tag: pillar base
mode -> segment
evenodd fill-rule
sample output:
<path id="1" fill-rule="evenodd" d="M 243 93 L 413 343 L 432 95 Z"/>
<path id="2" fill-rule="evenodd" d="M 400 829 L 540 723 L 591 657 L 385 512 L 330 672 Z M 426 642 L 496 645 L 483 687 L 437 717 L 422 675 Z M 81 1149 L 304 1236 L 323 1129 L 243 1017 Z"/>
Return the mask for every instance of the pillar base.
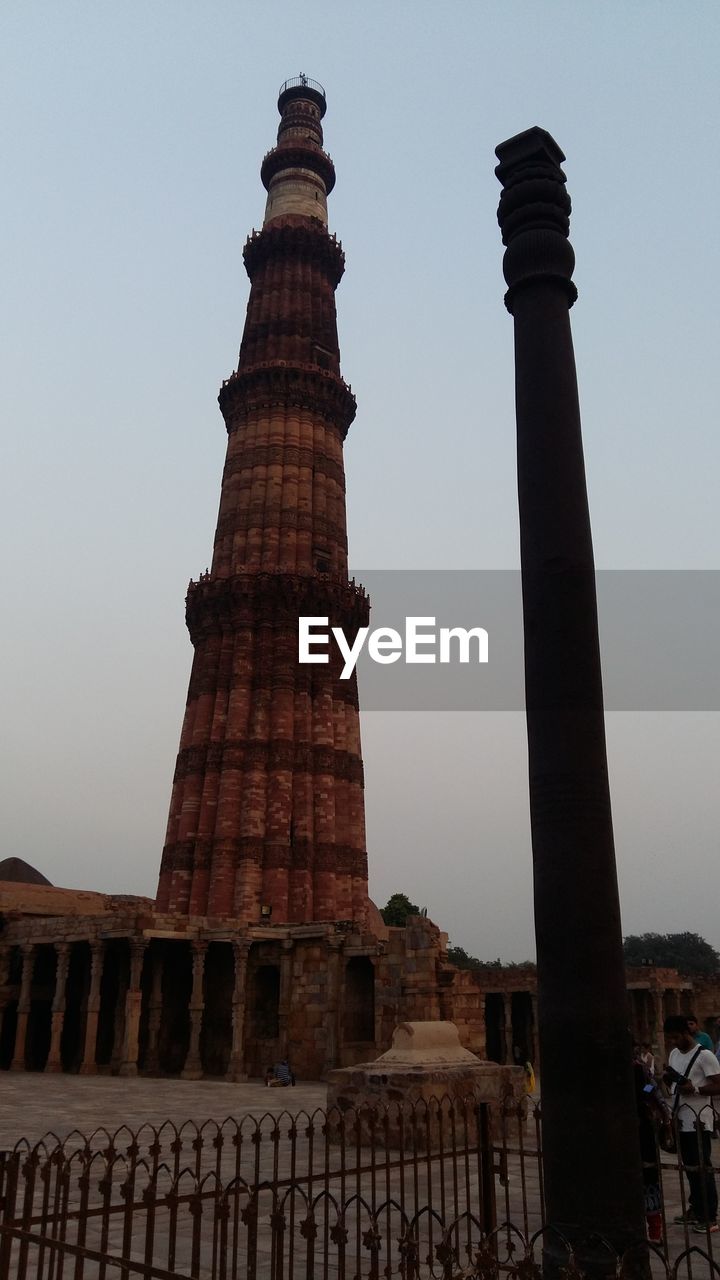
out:
<path id="1" fill-rule="evenodd" d="M 78 1073 L 80 1075 L 93 1075 L 98 1074 L 98 1066 L 94 1063 L 84 1063 L 79 1066 Z"/>
<path id="2" fill-rule="evenodd" d="M 44 1073 L 63 1073 L 63 1068 L 62 1063 L 58 1061 L 47 1062 L 44 1069 Z"/>
<path id="3" fill-rule="evenodd" d="M 203 1078 L 204 1072 L 201 1065 L 185 1067 L 180 1074 L 180 1079 L 191 1080 L 198 1080 Z"/>
<path id="4" fill-rule="evenodd" d="M 120 1064 L 117 1074 L 123 1077 L 136 1077 L 138 1073 L 137 1063 L 127 1062 Z"/>
<path id="5" fill-rule="evenodd" d="M 25 1071 L 26 1069 L 24 1061 L 12 1061 L 9 1070 L 12 1071 Z"/>

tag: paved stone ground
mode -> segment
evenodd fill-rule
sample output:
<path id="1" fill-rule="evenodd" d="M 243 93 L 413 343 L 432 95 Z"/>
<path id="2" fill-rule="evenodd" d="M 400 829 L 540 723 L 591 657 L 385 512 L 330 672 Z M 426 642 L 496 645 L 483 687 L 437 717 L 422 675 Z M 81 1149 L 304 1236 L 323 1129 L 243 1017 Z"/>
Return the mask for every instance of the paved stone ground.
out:
<path id="1" fill-rule="evenodd" d="M 100 1127 L 111 1133 L 123 1125 L 134 1131 L 144 1124 L 158 1126 L 169 1120 L 179 1127 L 186 1121 L 237 1121 L 244 1115 L 262 1123 L 263 1140 L 259 1145 L 251 1139 L 256 1126 L 251 1120 L 242 1146 L 243 1176 L 250 1182 L 279 1176 L 287 1176 L 292 1146 L 288 1135 L 292 1123 L 288 1113 L 311 1116 L 326 1105 L 325 1085 L 303 1082 L 293 1089 L 267 1089 L 262 1082 L 191 1081 L 8 1073 L 0 1076 L 0 1151 L 10 1151 L 18 1138 L 35 1142 L 50 1131 L 62 1140 L 75 1131 L 87 1136 Z M 540 1226 L 540 1197 L 537 1159 L 533 1155 L 535 1128 L 530 1120 L 523 1135 L 527 1153 L 523 1169 L 515 1151 L 518 1135 L 511 1135 L 506 1178 L 496 1180 L 498 1220 L 508 1217 L 526 1234 Z M 473 1204 L 478 1200 L 476 1163 L 447 1160 L 420 1168 L 420 1205 L 430 1200 L 438 1211 L 444 1206 Z M 409 1204 L 417 1193 L 417 1170 L 379 1152 L 371 1174 L 363 1154 L 362 1191 L 365 1195 L 369 1178 L 377 1185 L 377 1202 L 404 1194 Z M 217 1128 L 208 1131 L 202 1152 L 193 1156 L 192 1132 L 185 1133 L 182 1161 L 203 1174 L 215 1168 L 225 1186 L 240 1169 L 240 1156 L 230 1134 L 237 1131 L 231 1123 L 220 1151 L 211 1139 Z M 322 1118 L 317 1116 L 315 1134 L 316 1151 L 310 1162 L 318 1191 L 326 1159 L 330 1192 L 339 1200 L 361 1189 L 360 1175 L 341 1181 L 337 1146 L 323 1156 Z M 707 1240 L 669 1222 L 681 1206 L 678 1171 L 668 1167 L 664 1176 L 669 1252 L 672 1258 L 690 1245 L 707 1247 Z M 367 1223 L 356 1214 L 349 1216 L 348 1274 L 364 1274 L 370 1259 L 362 1242 Z M 307 1209 L 293 1194 L 290 1235 L 294 1234 L 294 1274 L 303 1276 L 307 1258 L 307 1242 L 298 1227 Z M 177 1226 L 177 1274 L 189 1274 L 193 1232 L 192 1214 L 186 1212 Z M 278 1272 L 267 1241 L 259 1240 L 255 1270 L 258 1280 Z M 318 1254 L 325 1250 L 336 1214 L 328 1202 L 327 1213 L 318 1212 Z M 210 1259 L 214 1246 L 203 1225 L 202 1260 L 198 1275 L 216 1276 L 216 1261 Z M 160 1213 L 155 1227 L 158 1259 L 175 1229 Z M 303 1120 L 294 1146 L 300 1175 L 307 1170 L 307 1139 Z M 122 1216 L 117 1214 L 111 1221 L 107 1246 L 123 1253 Z M 388 1219 L 383 1228 L 388 1248 L 399 1233 L 398 1222 Z M 97 1220 L 89 1229 L 87 1245 L 100 1247 L 101 1223 Z M 170 1150 L 172 1134 L 164 1134 L 162 1159 L 172 1164 Z M 143 1225 L 133 1224 L 133 1245 L 144 1245 Z M 707 1265 L 696 1258 L 692 1276 L 699 1278 L 707 1273 Z M 267 1140 L 282 1114 L 280 1141 Z M 270 1201 L 259 1208 L 262 1221 L 269 1220 Z M 88 1263 L 80 1274 L 88 1280 L 97 1273 Z M 153 1139 L 148 1129 L 144 1142 L 143 1158 Z M 243 1202 L 235 1202 L 235 1220 L 236 1228 Z M 116 1185 L 126 1176 L 125 1166 L 116 1173 Z M 100 1149 L 106 1140 L 100 1135 L 92 1145 Z M 348 1151 L 348 1168 L 352 1168 L 355 1153 Z M 720 1165 L 720 1150 L 714 1145 L 715 1162 Z M 131 1246 L 129 1256 L 144 1256 Z M 333 1263 L 325 1274 L 338 1274 Z M 66 1149 L 76 1147 L 71 1136 Z M 720 1262 L 720 1246 L 713 1251 Z M 127 1134 L 116 1145 L 127 1144 Z"/>
<path id="2" fill-rule="evenodd" d="M 0 1150 L 8 1150 L 21 1137 L 35 1142 L 50 1130 L 62 1138 L 76 1128 L 86 1135 L 101 1125 L 112 1131 L 124 1123 L 134 1130 L 144 1123 L 159 1125 L 168 1119 L 177 1125 L 188 1119 L 200 1122 L 209 1119 L 221 1121 L 227 1116 L 278 1114 L 290 1106 L 295 1111 L 325 1107 L 326 1085 L 319 1083 L 302 1083 L 294 1088 L 266 1088 L 262 1082 L 232 1083 L 220 1080 L 183 1081 L 140 1077 L 136 1078 L 12 1072 L 1 1072 L 0 1077 Z"/>

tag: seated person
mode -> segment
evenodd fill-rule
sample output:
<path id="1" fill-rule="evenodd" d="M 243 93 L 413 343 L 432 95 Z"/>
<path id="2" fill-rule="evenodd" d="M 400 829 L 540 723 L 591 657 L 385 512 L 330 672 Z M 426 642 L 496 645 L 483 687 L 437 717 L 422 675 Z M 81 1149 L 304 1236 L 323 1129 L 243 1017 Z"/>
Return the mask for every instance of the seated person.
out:
<path id="1" fill-rule="evenodd" d="M 287 1057 L 266 1070 L 265 1083 L 267 1087 L 286 1087 L 291 1085 L 295 1086 L 295 1076 L 291 1069 Z"/>

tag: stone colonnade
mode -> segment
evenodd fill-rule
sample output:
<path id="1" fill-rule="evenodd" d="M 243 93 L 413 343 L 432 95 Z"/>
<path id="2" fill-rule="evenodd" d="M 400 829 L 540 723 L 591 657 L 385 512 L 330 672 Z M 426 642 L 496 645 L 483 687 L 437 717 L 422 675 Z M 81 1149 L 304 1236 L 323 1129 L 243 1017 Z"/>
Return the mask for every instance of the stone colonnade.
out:
<path id="1" fill-rule="evenodd" d="M 697 1012 L 693 1007 L 693 990 L 688 984 L 664 988 L 632 983 L 628 988 L 629 1022 L 634 1042 L 641 1044 L 650 1044 L 656 1057 L 664 1057 L 664 1044 L 663 1025 L 666 1017 L 674 1014 Z"/>
<path id="2" fill-rule="evenodd" d="M 40 934 L 37 940 L 0 944 L 0 1068 L 57 1072 L 179 1075 L 189 1080 L 211 1075 L 237 1079 L 263 1074 L 267 1067 L 291 1052 L 299 1073 L 310 1079 L 341 1063 L 345 1045 L 352 1045 L 352 1057 L 374 1057 L 377 1028 L 375 1013 L 375 970 L 367 949 L 331 931 L 304 939 L 301 947 L 293 937 L 270 933 L 259 937 L 186 937 L 166 933 L 51 940 Z"/>
<path id="3" fill-rule="evenodd" d="M 300 927 L 298 935 L 272 929 L 235 935 L 188 936 L 164 927 L 164 919 L 146 935 L 136 927 L 103 935 L 98 921 L 85 937 L 62 936 L 28 921 L 0 942 L 0 1068 L 57 1072 L 172 1075 L 194 1080 L 208 1074 L 235 1080 L 262 1075 L 269 1065 L 288 1054 L 299 1078 L 318 1078 L 336 1066 L 371 1060 L 388 1047 L 396 1023 L 408 1019 L 444 1017 L 458 1024 L 463 1042 L 484 1058 L 503 1064 L 531 1061 L 538 1071 L 537 1001 L 531 969 L 513 976 L 499 969 L 486 975 L 450 970 L 440 956 L 434 929 L 427 921 L 412 929 L 392 930 L 387 942 L 333 928 Z M 666 1014 L 693 1009 L 693 990 L 680 976 L 668 970 L 647 982 L 632 973 L 628 991 L 628 1020 L 634 1039 L 663 1054 L 662 1025 Z"/>
<path id="4" fill-rule="evenodd" d="M 539 1064 L 537 997 L 535 991 L 523 988 L 500 990 L 487 989 L 482 997 L 485 1034 L 485 1057 L 502 1065 L 523 1065 L 527 1062 L 531 1062 L 537 1072 Z"/>

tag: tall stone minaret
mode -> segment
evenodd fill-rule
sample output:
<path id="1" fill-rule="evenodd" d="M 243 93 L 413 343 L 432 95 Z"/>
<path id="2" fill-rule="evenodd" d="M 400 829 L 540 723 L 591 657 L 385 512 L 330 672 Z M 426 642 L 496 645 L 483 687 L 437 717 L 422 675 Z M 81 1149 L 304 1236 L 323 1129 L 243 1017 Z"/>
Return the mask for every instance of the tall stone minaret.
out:
<path id="1" fill-rule="evenodd" d="M 263 230 L 252 233 L 243 251 L 251 288 L 237 371 L 222 385 L 219 401 L 229 436 L 211 571 L 189 585 L 186 619 L 195 650 L 157 895 L 157 909 L 183 915 L 232 917 L 243 924 L 269 918 L 272 923 L 364 919 L 367 905 L 367 867 L 357 685 L 339 678 L 342 664 L 336 651 L 326 666 L 297 664 L 299 615 L 325 616 L 351 636 L 368 618 L 365 593 L 348 580 L 343 441 L 355 414 L 355 399 L 340 375 L 334 292 L 345 268 L 341 245 L 327 231 L 327 196 L 336 182 L 333 163 L 323 148 L 324 89 L 302 75 L 282 86 L 278 102 L 281 118 L 276 146 L 263 159 L 261 176 L 268 193 Z"/>

